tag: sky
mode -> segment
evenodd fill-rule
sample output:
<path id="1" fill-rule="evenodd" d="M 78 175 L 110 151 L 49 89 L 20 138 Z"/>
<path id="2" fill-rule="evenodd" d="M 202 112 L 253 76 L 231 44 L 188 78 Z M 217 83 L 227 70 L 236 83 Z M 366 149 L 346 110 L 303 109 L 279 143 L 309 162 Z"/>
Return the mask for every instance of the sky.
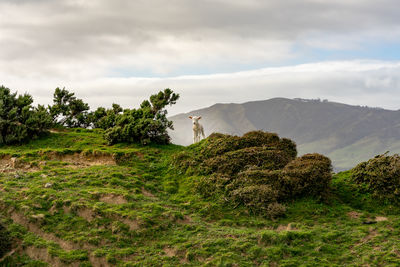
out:
<path id="1" fill-rule="evenodd" d="M 180 101 L 168 110 L 170 115 L 185 112 L 219 103 L 239 103 L 276 97 L 326 99 L 337 102 L 399 110 L 400 105 L 400 6 L 397 0 L 338 0 L 334 1 L 316 0 L 143 0 L 0 0 L 0 84 L 20 93 L 30 93 L 38 104 L 50 104 L 55 87 L 63 87 L 73 92 L 94 108 L 118 103 L 127 108 L 137 107 L 141 101 L 164 88 L 170 88 L 181 95 Z"/>

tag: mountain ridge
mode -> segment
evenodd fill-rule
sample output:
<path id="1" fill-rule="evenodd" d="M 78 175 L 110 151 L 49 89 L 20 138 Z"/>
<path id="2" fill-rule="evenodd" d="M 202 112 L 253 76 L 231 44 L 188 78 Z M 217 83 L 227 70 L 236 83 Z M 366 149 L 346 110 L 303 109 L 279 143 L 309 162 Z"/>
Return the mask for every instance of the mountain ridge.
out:
<path id="1" fill-rule="evenodd" d="M 191 124 L 187 116 L 192 115 L 202 116 L 202 120 L 207 136 L 213 132 L 219 132 L 236 135 L 240 135 L 252 130 L 260 130 L 275 132 L 281 136 L 292 139 L 298 144 L 299 154 L 311 153 L 315 152 L 324 154 L 332 158 L 336 170 L 342 170 L 350 168 L 362 161 L 389 150 L 393 153 L 400 153 L 400 111 L 364 106 L 357 106 L 324 100 L 308 99 L 291 99 L 278 97 L 265 100 L 261 100 L 242 103 L 232 103 L 226 104 L 218 103 L 208 107 L 169 117 L 174 123 L 175 130 L 170 132 L 173 143 L 187 145 L 191 143 Z"/>

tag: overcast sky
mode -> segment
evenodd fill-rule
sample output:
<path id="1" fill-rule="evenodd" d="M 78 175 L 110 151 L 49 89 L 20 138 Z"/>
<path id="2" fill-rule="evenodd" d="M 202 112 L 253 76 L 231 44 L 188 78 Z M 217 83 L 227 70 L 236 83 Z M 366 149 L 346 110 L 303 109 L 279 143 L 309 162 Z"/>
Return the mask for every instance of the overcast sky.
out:
<path id="1" fill-rule="evenodd" d="M 358 105 L 378 106 L 391 109 L 400 109 L 400 4 L 395 0 L 275 0 L 111 0 L 0 0 L 0 84 L 22 93 L 27 92 L 34 96 L 37 103 L 50 103 L 55 87 L 65 87 L 90 104 L 92 108 L 119 103 L 126 107 L 134 107 L 151 94 L 168 87 L 181 94 L 181 100 L 170 110 L 170 114 L 184 112 L 218 103 L 241 102 L 279 97 L 318 98 Z"/>

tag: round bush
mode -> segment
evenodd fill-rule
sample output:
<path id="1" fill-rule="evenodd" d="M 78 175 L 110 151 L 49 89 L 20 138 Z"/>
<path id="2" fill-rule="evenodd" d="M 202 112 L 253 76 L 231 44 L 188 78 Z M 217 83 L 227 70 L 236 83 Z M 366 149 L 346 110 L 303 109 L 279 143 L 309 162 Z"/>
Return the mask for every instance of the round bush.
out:
<path id="1" fill-rule="evenodd" d="M 307 154 L 292 161 L 283 168 L 280 178 L 280 191 L 285 198 L 289 197 L 289 198 L 309 195 L 316 196 L 322 196 L 326 194 L 330 186 L 332 178 L 332 168 L 330 159 L 320 154 L 315 153 L 313 154 Z"/>
<path id="2" fill-rule="evenodd" d="M 379 155 L 374 158 L 359 164 L 352 170 L 352 179 L 358 186 L 361 189 L 371 193 L 376 197 L 383 200 L 384 199 L 399 203 L 400 191 L 400 156 L 396 154 L 392 156 L 384 155 Z"/>

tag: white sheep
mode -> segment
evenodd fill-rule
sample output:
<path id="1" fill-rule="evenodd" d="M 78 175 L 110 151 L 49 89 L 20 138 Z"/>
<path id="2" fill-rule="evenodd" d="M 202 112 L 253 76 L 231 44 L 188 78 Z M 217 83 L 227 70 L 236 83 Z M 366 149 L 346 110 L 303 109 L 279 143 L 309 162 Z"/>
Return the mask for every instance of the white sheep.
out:
<path id="1" fill-rule="evenodd" d="M 201 135 L 204 139 L 205 137 L 204 130 L 203 126 L 197 121 L 201 119 L 201 115 L 200 117 L 196 116 L 189 116 L 190 119 L 192 119 L 193 127 L 193 143 L 199 142 L 201 139 Z"/>

